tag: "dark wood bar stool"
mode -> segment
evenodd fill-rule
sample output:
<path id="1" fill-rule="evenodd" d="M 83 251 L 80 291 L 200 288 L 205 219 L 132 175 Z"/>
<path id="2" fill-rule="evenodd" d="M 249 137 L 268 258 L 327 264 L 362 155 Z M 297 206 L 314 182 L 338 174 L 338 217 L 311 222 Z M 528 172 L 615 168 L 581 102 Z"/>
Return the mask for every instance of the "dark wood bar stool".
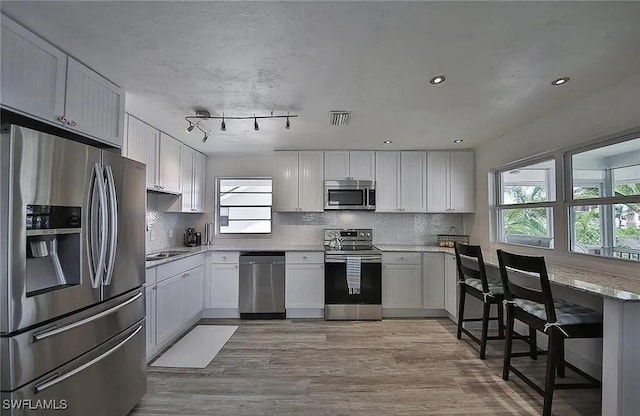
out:
<path id="1" fill-rule="evenodd" d="M 554 389 L 600 388 L 600 382 L 576 367 L 564 361 L 564 340 L 568 338 L 602 338 L 603 327 L 601 314 L 589 308 L 558 299 L 554 300 L 552 294 L 544 258 L 518 255 L 497 250 L 507 312 L 506 338 L 504 348 L 503 379 L 508 381 L 510 371 L 523 380 L 544 398 L 543 416 L 550 416 Z M 511 365 L 512 350 L 515 318 L 536 330 L 548 334 L 548 345 L 544 389 L 540 387 Z M 559 377 L 564 377 L 564 366 L 566 366 L 589 381 L 585 383 L 555 384 L 556 369 Z M 536 279 L 539 283 L 540 290 L 523 286 L 515 282 L 513 272 L 524 272 L 527 276 L 520 274 L 522 279 Z"/>
<path id="2" fill-rule="evenodd" d="M 455 250 L 459 287 L 460 287 L 457 338 L 461 339 L 463 333 L 480 345 L 480 358 L 485 360 L 487 340 L 504 339 L 503 298 L 504 300 L 502 282 L 496 279 L 488 279 L 480 246 L 461 244 L 456 242 L 454 246 Z M 465 302 L 467 293 L 483 302 L 483 313 L 482 318 L 464 318 Z M 479 339 L 463 326 L 463 322 L 476 322 L 482 321 L 481 337 Z M 488 325 L 491 320 L 498 320 L 498 336 L 488 336 Z M 497 305 L 497 317 L 490 317 L 491 305 Z M 462 257 L 467 257 L 469 261 L 464 261 Z"/>

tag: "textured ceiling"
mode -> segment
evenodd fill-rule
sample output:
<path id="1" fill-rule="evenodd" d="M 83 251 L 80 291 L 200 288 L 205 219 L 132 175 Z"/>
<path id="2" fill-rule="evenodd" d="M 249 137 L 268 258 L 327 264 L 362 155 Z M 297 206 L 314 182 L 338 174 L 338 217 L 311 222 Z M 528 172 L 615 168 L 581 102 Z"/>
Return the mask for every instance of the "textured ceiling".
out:
<path id="1" fill-rule="evenodd" d="M 640 70 L 640 4 L 611 2 L 155 2 L 1 2 L 1 9 L 17 20 L 126 89 L 128 111 L 205 153 L 256 153 L 278 149 L 390 149 L 453 148 L 456 137 L 464 139 L 463 147 L 474 147 Z M 252 121 L 227 121 L 227 132 L 220 132 L 218 121 L 211 121 L 212 137 L 203 145 L 200 134 L 186 134 L 184 116 L 192 114 L 195 108 L 206 108 L 213 114 L 246 115 L 291 111 L 300 115 L 286 131 L 283 120 L 264 120 L 256 133 Z M 329 110 L 352 110 L 351 124 L 343 127 L 328 126 Z M 551 87 L 550 80 L 569 75 L 572 81 L 562 87 Z M 445 73 L 448 81 L 438 86 L 429 85 L 430 77 Z M 394 142 L 389 147 L 381 143 L 388 138 Z"/>

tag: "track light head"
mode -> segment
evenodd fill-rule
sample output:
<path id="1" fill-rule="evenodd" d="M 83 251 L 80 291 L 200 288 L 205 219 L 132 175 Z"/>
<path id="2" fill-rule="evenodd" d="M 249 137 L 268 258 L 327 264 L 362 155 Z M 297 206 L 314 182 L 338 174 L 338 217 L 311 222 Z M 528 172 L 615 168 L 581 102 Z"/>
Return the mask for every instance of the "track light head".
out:
<path id="1" fill-rule="evenodd" d="M 254 114 L 254 130 L 257 131 L 259 130 L 259 126 L 257 120 L 257 119 Z"/>
<path id="2" fill-rule="evenodd" d="M 191 133 L 193 131 L 194 127 L 195 127 L 193 123 L 189 122 L 189 126 L 187 127 L 185 131 L 188 133 Z"/>
<path id="3" fill-rule="evenodd" d="M 204 143 L 208 140 L 208 136 L 207 133 L 204 133 L 204 135 L 202 141 Z"/>
<path id="4" fill-rule="evenodd" d="M 226 131 L 226 125 L 224 117 L 224 113 L 223 113 L 221 125 L 221 131 Z"/>

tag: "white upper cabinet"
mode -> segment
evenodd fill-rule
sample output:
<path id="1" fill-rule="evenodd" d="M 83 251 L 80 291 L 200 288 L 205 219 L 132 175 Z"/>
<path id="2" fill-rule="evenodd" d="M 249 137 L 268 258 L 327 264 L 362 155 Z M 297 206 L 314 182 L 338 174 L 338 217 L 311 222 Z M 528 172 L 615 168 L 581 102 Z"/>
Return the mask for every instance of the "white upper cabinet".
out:
<path id="1" fill-rule="evenodd" d="M 54 47 L 2 14 L 1 19 L 1 101 L 3 106 L 20 112 L 29 114 L 47 121 L 62 124 L 57 117 L 64 117 L 65 86 L 67 57 L 65 53 Z"/>
<path id="2" fill-rule="evenodd" d="M 324 208 L 323 198 L 324 152 L 320 151 L 285 151 L 276 153 L 276 162 L 273 189 L 274 197 L 273 210 L 281 212 L 322 212 Z"/>
<path id="3" fill-rule="evenodd" d="M 206 172 L 206 155 L 196 151 L 194 157 L 194 173 L 192 191 L 192 204 L 193 212 L 204 213 L 205 194 Z"/>
<path id="4" fill-rule="evenodd" d="M 376 179 L 375 170 L 376 164 L 374 151 L 325 151 L 325 171 L 324 180 L 367 180 L 372 181 Z"/>
<path id="5" fill-rule="evenodd" d="M 475 191 L 474 177 L 475 169 L 473 152 L 467 151 L 454 152 L 440 151 L 429 151 L 427 155 L 427 212 L 474 212 Z"/>
<path id="6" fill-rule="evenodd" d="M 158 179 L 158 156 L 160 131 L 128 114 L 127 114 L 125 119 L 127 136 L 126 137 L 125 156 L 129 158 L 146 164 L 146 176 L 147 188 L 152 189 L 157 189 Z"/>
<path id="7" fill-rule="evenodd" d="M 179 194 L 181 191 L 181 154 L 182 146 L 180 142 L 167 134 L 160 132 L 159 164 L 159 181 L 158 185 L 161 191 L 171 193 Z"/>
<path id="8" fill-rule="evenodd" d="M 67 67 L 67 77 L 65 107 L 65 116 L 67 127 L 101 139 L 122 148 L 123 136 L 124 110 L 124 91 L 117 86 L 74 59 L 69 57 Z"/>
<path id="9" fill-rule="evenodd" d="M 195 151 L 191 148 L 185 145 L 182 145 L 181 166 L 181 185 L 182 189 L 181 206 L 181 212 L 192 212 L 193 206 L 193 184 Z"/>
<path id="10" fill-rule="evenodd" d="M 400 152 L 376 152 L 376 212 L 398 212 L 400 197 L 400 188 L 399 184 L 400 176 Z"/>
<path id="11" fill-rule="evenodd" d="M 2 106 L 63 128 L 81 133 L 113 146 L 122 148 L 123 140 L 124 112 L 124 94 L 123 90 L 10 19 L 2 14 L 1 74 Z"/>
<path id="12" fill-rule="evenodd" d="M 425 184 L 426 180 L 426 153 L 421 151 L 385 152 L 376 152 L 376 212 L 426 212 Z"/>

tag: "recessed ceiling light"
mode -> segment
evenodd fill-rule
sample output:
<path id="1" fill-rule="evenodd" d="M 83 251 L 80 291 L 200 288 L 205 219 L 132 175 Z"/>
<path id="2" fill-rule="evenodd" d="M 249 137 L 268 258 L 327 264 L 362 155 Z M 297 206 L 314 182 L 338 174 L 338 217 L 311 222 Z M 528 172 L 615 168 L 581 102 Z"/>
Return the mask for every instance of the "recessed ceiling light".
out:
<path id="1" fill-rule="evenodd" d="M 458 139 L 454 140 L 454 143 L 458 144 L 463 142 L 463 139 Z"/>
<path id="2" fill-rule="evenodd" d="M 445 80 L 446 79 L 444 75 L 440 75 L 432 78 L 430 81 L 431 84 L 436 85 L 443 83 Z"/>
<path id="3" fill-rule="evenodd" d="M 385 139 L 384 144 L 391 144 L 392 142 L 392 140 L 386 140 Z"/>
<path id="4" fill-rule="evenodd" d="M 568 82 L 571 79 L 568 77 L 561 77 L 551 82 L 551 85 L 556 86 L 562 85 Z"/>

